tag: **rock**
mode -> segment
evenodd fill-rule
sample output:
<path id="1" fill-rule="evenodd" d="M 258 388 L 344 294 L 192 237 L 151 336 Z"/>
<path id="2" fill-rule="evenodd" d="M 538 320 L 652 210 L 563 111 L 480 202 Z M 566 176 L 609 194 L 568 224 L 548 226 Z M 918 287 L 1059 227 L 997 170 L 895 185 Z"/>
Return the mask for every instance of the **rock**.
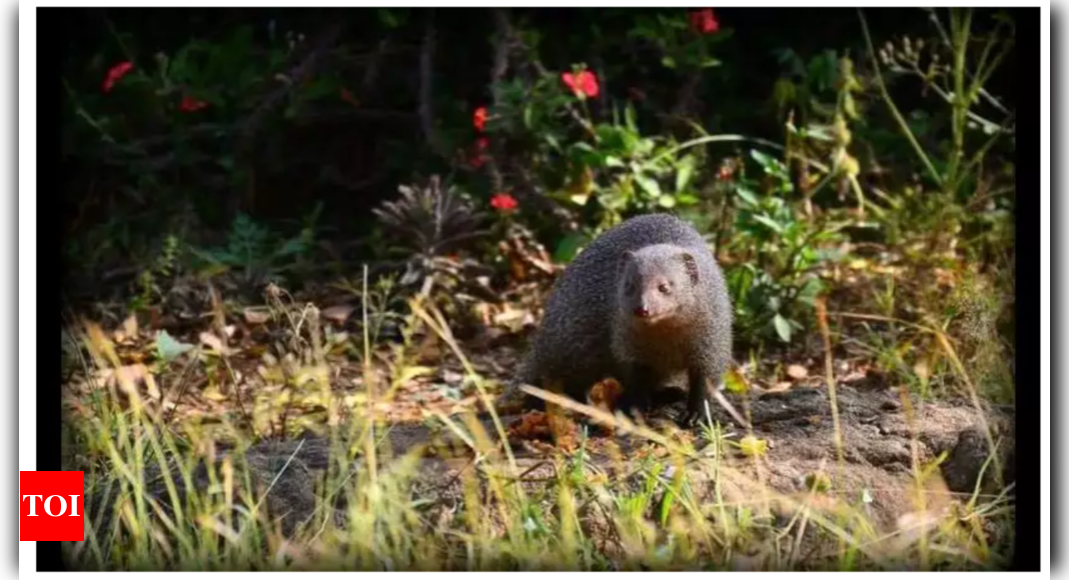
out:
<path id="1" fill-rule="evenodd" d="M 982 469 L 989 456 L 988 444 L 985 437 L 980 429 L 972 428 L 962 431 L 959 435 L 957 443 L 947 459 L 941 466 L 944 478 L 949 489 L 955 492 L 972 494 L 974 490 Z M 988 466 L 985 478 L 987 484 L 993 483 L 995 469 L 993 464 Z"/>

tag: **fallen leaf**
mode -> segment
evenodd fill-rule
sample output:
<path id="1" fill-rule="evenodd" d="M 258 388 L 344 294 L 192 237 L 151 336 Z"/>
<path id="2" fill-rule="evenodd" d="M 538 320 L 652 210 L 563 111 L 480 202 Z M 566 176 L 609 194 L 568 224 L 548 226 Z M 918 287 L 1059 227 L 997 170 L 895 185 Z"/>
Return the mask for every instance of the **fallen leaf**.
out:
<path id="1" fill-rule="evenodd" d="M 221 402 L 227 400 L 227 396 L 221 392 L 219 388 L 215 386 L 213 386 L 206 389 L 202 392 L 202 396 L 207 399 L 213 401 Z"/>
<path id="2" fill-rule="evenodd" d="M 441 377 L 443 381 L 451 385 L 455 385 L 463 383 L 464 378 L 464 374 L 448 369 L 443 369 L 441 373 Z"/>
<path id="3" fill-rule="evenodd" d="M 344 323 L 350 316 L 355 309 L 355 306 L 349 305 L 337 305 L 326 308 L 320 312 L 320 313 L 323 318 L 330 320 L 339 324 Z"/>
<path id="4" fill-rule="evenodd" d="M 270 320 L 270 313 L 266 307 L 249 307 L 244 310 L 244 316 L 247 323 L 252 324 L 264 324 Z"/>
<path id="5" fill-rule="evenodd" d="M 590 399 L 594 406 L 604 409 L 611 413 L 615 410 L 617 401 L 622 394 L 622 386 L 616 381 L 611 379 L 600 382 L 594 385 L 590 392 Z"/>
<path id="6" fill-rule="evenodd" d="M 193 345 L 181 342 L 170 336 L 166 330 L 162 330 L 157 334 L 156 341 L 156 347 L 158 356 L 166 362 L 172 361 L 193 348 Z"/>
<path id="7" fill-rule="evenodd" d="M 793 385 L 789 382 L 785 381 L 782 381 L 777 383 L 771 387 L 764 390 L 763 393 L 781 393 L 790 390 Z"/>
<path id="8" fill-rule="evenodd" d="M 209 332 L 202 332 L 199 336 L 201 343 L 220 354 L 225 355 L 229 354 L 229 349 L 224 344 L 220 338 Z"/>
<path id="9" fill-rule="evenodd" d="M 136 338 L 138 334 L 138 325 L 136 315 L 132 314 L 125 319 L 120 329 L 115 332 L 115 341 L 120 343 L 128 340 L 132 340 Z"/>
<path id="10" fill-rule="evenodd" d="M 800 380 L 806 378 L 808 375 L 808 370 L 804 366 L 793 364 L 788 366 L 787 371 L 787 375 L 796 380 Z"/>
<path id="11" fill-rule="evenodd" d="M 433 367 L 421 366 L 406 366 L 401 369 L 394 381 L 395 384 L 403 385 L 416 378 L 432 374 L 435 369 Z"/>
<path id="12" fill-rule="evenodd" d="M 508 437 L 525 440 L 534 440 L 548 438 L 550 434 L 549 428 L 548 417 L 543 411 L 531 411 L 523 415 L 512 424 L 508 430 Z"/>
<path id="13" fill-rule="evenodd" d="M 160 393 L 153 376 L 145 364 L 135 364 L 116 368 L 112 370 L 108 370 L 103 373 L 105 382 L 115 382 L 123 393 L 130 397 L 137 397 L 137 384 L 144 384 L 151 398 L 160 400 Z"/>

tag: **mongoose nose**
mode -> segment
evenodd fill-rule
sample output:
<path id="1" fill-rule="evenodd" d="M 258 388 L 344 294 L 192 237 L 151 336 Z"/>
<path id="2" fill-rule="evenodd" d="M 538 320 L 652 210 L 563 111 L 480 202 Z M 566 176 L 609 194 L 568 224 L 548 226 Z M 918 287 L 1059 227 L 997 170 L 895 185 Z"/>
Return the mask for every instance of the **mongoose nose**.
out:
<path id="1" fill-rule="evenodd" d="M 634 313 L 637 316 L 641 318 L 645 318 L 650 316 L 650 312 L 648 307 L 644 306 L 640 306 L 635 308 Z"/>

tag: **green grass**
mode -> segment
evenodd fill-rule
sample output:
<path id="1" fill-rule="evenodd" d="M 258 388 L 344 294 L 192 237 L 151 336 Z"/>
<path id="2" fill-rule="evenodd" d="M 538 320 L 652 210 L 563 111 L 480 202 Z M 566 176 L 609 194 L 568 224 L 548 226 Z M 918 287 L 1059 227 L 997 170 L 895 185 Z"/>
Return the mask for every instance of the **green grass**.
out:
<path id="1" fill-rule="evenodd" d="M 71 406 L 68 415 L 67 468 L 87 471 L 87 540 L 64 545 L 70 567 L 89 570 L 463 570 L 830 569 L 997 569 L 1004 565 L 1013 515 L 1012 487 L 993 497 L 979 494 L 936 515 L 933 521 L 881 536 L 861 497 L 838 489 L 834 468 L 811 491 L 787 495 L 774 490 L 764 481 L 761 452 L 750 454 L 756 477 L 725 460 L 733 446 L 717 424 L 706 424 L 698 440 L 656 432 L 590 407 L 559 401 L 624 435 L 648 441 L 646 456 L 594 462 L 586 441 L 572 454 L 559 453 L 525 464 L 471 415 L 435 418 L 457 447 L 452 464 L 462 466 L 444 487 L 422 468 L 424 447 L 394 457 L 384 444 L 387 426 L 369 421 L 366 409 L 342 409 L 340 397 L 332 397 L 328 417 L 347 416 L 347 421 L 328 421 L 329 466 L 320 476 L 292 477 L 299 466 L 292 453 L 277 457 L 271 470 L 253 469 L 245 452 L 253 442 L 236 424 L 212 432 L 190 425 L 169 424 L 132 383 L 121 382 Z M 268 493 L 291 485 L 296 492 L 315 487 L 313 517 L 290 528 L 269 509 Z M 461 359 L 483 398 L 490 396 L 436 311 L 417 306 L 415 319 L 439 335 Z M 923 501 L 932 466 L 914 465 L 918 501 Z M 231 432 L 233 448 L 223 458 L 214 433 Z M 113 517 L 104 518 L 98 508 L 103 497 L 113 497 Z M 107 345 L 97 343 L 89 351 L 106 354 Z M 300 360 L 320 360 L 313 352 Z"/>

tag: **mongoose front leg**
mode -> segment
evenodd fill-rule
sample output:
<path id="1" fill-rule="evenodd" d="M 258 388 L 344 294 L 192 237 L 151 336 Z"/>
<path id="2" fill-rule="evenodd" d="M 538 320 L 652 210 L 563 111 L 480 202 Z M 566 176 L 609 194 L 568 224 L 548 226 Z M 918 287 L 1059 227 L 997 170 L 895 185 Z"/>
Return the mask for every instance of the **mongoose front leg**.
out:
<path id="1" fill-rule="evenodd" d="M 686 411 L 682 420 L 682 424 L 687 427 L 693 427 L 699 423 L 703 414 L 705 401 L 707 400 L 707 375 L 699 369 L 691 368 L 688 373 L 688 393 Z"/>
<path id="2" fill-rule="evenodd" d="M 630 366 L 621 381 L 623 390 L 623 394 L 620 400 L 619 408 L 626 413 L 636 417 L 636 412 L 643 413 L 648 412 L 652 391 L 657 387 L 655 374 L 651 368 L 642 364 L 635 363 Z"/>

